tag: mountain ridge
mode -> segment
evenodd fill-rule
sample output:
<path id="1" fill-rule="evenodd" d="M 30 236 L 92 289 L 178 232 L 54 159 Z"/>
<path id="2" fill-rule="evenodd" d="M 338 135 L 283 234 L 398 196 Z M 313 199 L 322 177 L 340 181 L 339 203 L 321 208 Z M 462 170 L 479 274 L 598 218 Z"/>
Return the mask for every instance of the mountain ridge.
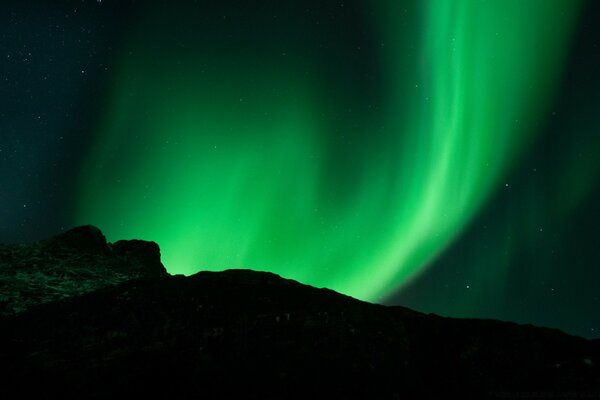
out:
<path id="1" fill-rule="evenodd" d="M 144 241 L 104 245 L 94 227 L 87 227 L 62 239 L 45 242 L 51 254 L 56 248 L 68 260 L 84 262 L 103 277 L 121 273 L 130 262 L 133 272 L 123 281 L 106 281 L 85 292 L 33 304 L 20 311 L 0 316 L 0 365 L 4 371 L 0 394 L 59 398 L 112 398 L 126 395 L 162 398 L 230 398 L 235 395 L 250 398 L 316 398 L 333 397 L 362 398 L 437 398 L 452 395 L 468 398 L 530 398 L 542 393 L 600 396 L 600 341 L 587 340 L 558 330 L 493 320 L 457 319 L 422 313 L 403 307 L 372 304 L 323 288 L 315 288 L 271 273 L 236 269 L 219 272 L 202 271 L 190 276 L 170 275 L 156 265 L 157 247 Z M 62 258 L 53 256 L 60 268 L 71 266 Z M 42 253 L 31 247 L 39 260 Z"/>

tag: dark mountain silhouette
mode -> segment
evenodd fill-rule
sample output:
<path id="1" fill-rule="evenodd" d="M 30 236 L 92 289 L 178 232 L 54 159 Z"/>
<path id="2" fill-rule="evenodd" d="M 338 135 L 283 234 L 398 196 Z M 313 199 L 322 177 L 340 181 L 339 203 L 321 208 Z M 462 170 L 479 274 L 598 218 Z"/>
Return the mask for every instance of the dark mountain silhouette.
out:
<path id="1" fill-rule="evenodd" d="M 270 273 L 241 270 L 198 273 L 189 277 L 168 275 L 162 266 L 158 247 L 154 242 L 134 241 L 107 243 L 99 229 L 89 226 L 75 229 L 47 241 L 23 245 L 0 245 L 0 290 L 4 315 L 0 317 L 0 397 L 5 398 L 167 398 L 342 398 L 395 399 L 442 398 L 600 398 L 600 342 L 568 335 L 558 330 L 492 320 L 454 319 L 419 313 L 403 307 L 389 307 L 362 302 L 327 289 L 317 289 Z"/>

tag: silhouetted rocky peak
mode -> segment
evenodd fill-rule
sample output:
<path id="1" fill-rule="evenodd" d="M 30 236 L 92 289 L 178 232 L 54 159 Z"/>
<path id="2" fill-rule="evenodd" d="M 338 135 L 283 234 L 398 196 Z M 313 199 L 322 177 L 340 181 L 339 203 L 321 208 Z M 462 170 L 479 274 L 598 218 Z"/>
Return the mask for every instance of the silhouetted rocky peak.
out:
<path id="1" fill-rule="evenodd" d="M 105 254 L 110 253 L 110 248 L 104 235 L 100 229 L 91 225 L 86 225 L 73 228 L 65 232 L 55 236 L 44 243 L 47 248 L 51 249 L 63 249 L 63 248 L 96 254 Z"/>
<path id="2" fill-rule="evenodd" d="M 161 261 L 160 249 L 157 243 L 150 241 L 146 241 L 134 239 L 132 240 L 119 240 L 111 245 L 112 252 L 120 257 L 132 261 L 132 264 L 124 266 L 132 272 L 136 272 L 141 276 L 162 276 L 166 274 L 166 270 Z"/>
<path id="3" fill-rule="evenodd" d="M 57 300 L 93 291 L 103 287 L 145 277 L 167 276 L 166 271 L 160 260 L 160 251 L 157 243 L 138 240 L 119 241 L 113 245 L 109 244 L 101 230 L 91 225 L 74 228 L 47 240 L 32 243 L 8 245 L 0 244 L 0 315 L 21 312 L 34 305 Z"/>

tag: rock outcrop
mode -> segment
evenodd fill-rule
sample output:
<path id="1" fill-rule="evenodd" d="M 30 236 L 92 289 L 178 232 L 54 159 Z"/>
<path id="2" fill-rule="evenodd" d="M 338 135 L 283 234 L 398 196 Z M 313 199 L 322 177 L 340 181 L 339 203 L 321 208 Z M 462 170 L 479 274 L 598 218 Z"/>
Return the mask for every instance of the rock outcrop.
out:
<path id="1" fill-rule="evenodd" d="M 161 262 L 159 248 L 156 243 L 137 240 L 120 241 L 111 245 L 99 229 L 89 225 L 75 228 L 44 241 L 25 244 L 4 245 L 0 243 L 0 315 L 7 315 L 24 311 L 32 306 L 94 291 L 100 288 L 138 278 L 154 276 L 167 276 L 166 270 Z"/>

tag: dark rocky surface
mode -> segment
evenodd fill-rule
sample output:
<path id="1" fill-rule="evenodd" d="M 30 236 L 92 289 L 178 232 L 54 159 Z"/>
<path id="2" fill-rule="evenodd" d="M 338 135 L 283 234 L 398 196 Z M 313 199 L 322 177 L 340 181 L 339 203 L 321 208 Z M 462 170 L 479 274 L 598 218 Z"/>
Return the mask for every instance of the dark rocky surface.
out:
<path id="1" fill-rule="evenodd" d="M 113 285 L 136 278 L 155 276 L 168 276 L 166 271 L 160 260 L 160 250 L 156 243 L 137 240 L 126 240 L 110 244 L 99 229 L 89 225 L 75 228 L 47 240 L 33 243 L 6 245 L 0 243 L 0 315 L 8 315 L 24 311 L 34 305 L 53 301 L 93 291 L 102 287 Z"/>
<path id="2" fill-rule="evenodd" d="M 600 342 L 571 336 L 557 330 L 490 320 L 453 319 L 419 313 L 406 308 L 371 305 L 326 289 L 318 289 L 268 273 L 239 270 L 200 273 L 187 277 L 165 274 L 156 244 L 139 241 L 118 242 L 109 246 L 90 226 L 40 244 L 13 247 L 0 253 L 13 258 L 2 258 L 2 267 L 33 276 L 26 268 L 41 269 L 58 286 L 61 279 L 74 282 L 70 267 L 94 272 L 80 282 L 90 282 L 100 276 L 98 285 L 89 284 L 84 293 L 65 289 L 59 299 L 42 296 L 44 301 L 25 302 L 25 296 L 36 298 L 33 286 L 10 305 L 26 303 L 25 310 L 0 317 L 0 398 L 8 398 L 190 398 L 408 398 L 600 398 Z M 22 281 L 13 279 L 4 285 L 4 295 L 17 292 L 5 286 Z"/>

